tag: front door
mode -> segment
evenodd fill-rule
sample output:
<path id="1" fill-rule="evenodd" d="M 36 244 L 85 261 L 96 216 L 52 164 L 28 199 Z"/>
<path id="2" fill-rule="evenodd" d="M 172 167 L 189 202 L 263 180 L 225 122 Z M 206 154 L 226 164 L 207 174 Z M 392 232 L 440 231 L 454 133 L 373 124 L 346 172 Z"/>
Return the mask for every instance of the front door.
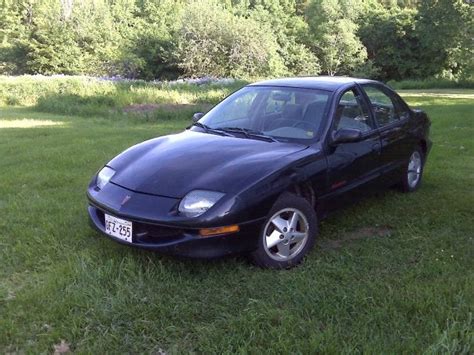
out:
<path id="1" fill-rule="evenodd" d="M 347 204 L 355 198 L 359 197 L 371 189 L 372 183 L 376 181 L 380 174 L 381 159 L 380 161 L 381 143 L 380 138 L 365 98 L 358 87 L 354 86 L 341 94 L 334 115 L 331 128 L 329 133 L 331 138 L 333 133 L 340 129 L 356 129 L 362 131 L 362 140 L 357 142 L 333 144 L 328 145 L 326 154 L 328 167 L 327 184 L 327 192 L 323 199 L 325 205 L 324 209 L 330 210 Z"/>

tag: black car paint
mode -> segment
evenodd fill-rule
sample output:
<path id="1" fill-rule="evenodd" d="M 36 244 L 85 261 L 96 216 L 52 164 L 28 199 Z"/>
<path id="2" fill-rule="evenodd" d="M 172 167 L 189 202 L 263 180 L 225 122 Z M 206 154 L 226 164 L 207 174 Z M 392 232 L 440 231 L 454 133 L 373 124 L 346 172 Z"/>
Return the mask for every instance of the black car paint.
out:
<path id="1" fill-rule="evenodd" d="M 316 209 L 321 217 L 363 195 L 369 190 L 391 185 L 399 180 L 410 153 L 416 146 L 421 145 L 426 155 L 432 145 L 428 137 L 430 121 L 424 112 L 410 109 L 410 117 L 385 127 L 378 127 L 364 136 L 360 142 L 333 144 L 330 132 L 332 120 L 341 95 L 352 86 L 359 90 L 365 103 L 371 106 L 361 85 L 368 84 L 377 85 L 392 92 L 388 87 L 374 81 L 345 78 L 329 79 L 298 78 L 273 80 L 250 85 L 311 88 L 333 92 L 325 125 L 322 129 L 320 139 L 315 139 L 308 145 L 292 143 L 274 142 L 222 136 L 205 133 L 199 128 L 193 128 L 179 134 L 153 139 L 130 148 L 108 163 L 117 173 L 102 190 L 98 189 L 93 178 L 88 188 L 89 214 L 93 225 L 104 233 L 103 212 L 132 221 L 138 225 L 149 226 L 149 231 L 158 226 L 180 232 L 171 239 L 145 232 L 146 240 L 134 234 L 134 246 L 175 254 L 196 257 L 213 257 L 236 252 L 249 251 L 255 248 L 262 223 L 271 207 L 283 192 L 289 190 L 299 192 L 303 189 L 311 192 Z M 199 217 L 191 218 L 181 216 L 177 210 L 180 200 L 189 192 L 196 189 L 205 189 L 227 193 L 213 207 Z M 242 230 L 238 233 L 203 238 L 199 234 L 199 228 L 224 226 L 238 224 Z M 370 110 L 371 119 L 375 120 L 374 113 Z"/>
<path id="2" fill-rule="evenodd" d="M 134 191 L 177 198 L 182 198 L 189 192 L 196 189 L 204 189 L 232 193 L 237 193 L 261 177 L 288 163 L 286 157 L 307 148 L 303 145 L 282 143 L 278 142 L 271 144 L 265 141 L 215 135 L 197 131 L 188 130 L 181 133 L 153 139 L 133 148 L 113 159 L 108 165 L 117 172 L 110 181 L 118 185 Z"/>

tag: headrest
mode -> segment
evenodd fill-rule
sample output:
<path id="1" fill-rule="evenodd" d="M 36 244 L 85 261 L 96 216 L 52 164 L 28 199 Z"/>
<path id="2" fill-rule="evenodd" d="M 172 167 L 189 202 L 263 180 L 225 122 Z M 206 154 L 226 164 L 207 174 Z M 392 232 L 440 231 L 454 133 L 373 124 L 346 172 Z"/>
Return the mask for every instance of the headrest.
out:
<path id="1" fill-rule="evenodd" d="M 282 116 L 287 119 L 300 120 L 301 120 L 302 115 L 303 111 L 301 105 L 293 104 L 286 104 L 283 109 Z"/>
<path id="2" fill-rule="evenodd" d="M 318 123 L 321 121 L 324 111 L 326 105 L 326 101 L 316 101 L 309 104 L 308 105 L 305 112 L 304 117 L 304 121 L 312 122 L 314 123 Z"/>

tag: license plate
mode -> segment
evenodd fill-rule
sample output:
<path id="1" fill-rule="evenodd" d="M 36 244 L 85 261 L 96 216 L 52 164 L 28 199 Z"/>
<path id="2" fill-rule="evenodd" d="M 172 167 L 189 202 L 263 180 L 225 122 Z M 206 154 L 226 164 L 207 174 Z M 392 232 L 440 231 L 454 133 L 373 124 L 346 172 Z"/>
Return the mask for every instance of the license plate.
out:
<path id="1" fill-rule="evenodd" d="M 110 235 L 117 238 L 129 243 L 132 243 L 132 222 L 128 221 L 118 218 L 105 214 L 105 232 Z"/>

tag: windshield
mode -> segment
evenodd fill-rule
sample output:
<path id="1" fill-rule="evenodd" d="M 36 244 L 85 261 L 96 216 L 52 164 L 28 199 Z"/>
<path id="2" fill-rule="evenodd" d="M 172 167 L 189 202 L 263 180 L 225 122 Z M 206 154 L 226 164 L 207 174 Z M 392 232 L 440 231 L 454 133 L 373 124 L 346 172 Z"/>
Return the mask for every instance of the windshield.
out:
<path id="1" fill-rule="evenodd" d="M 323 123 L 330 93 L 323 90 L 277 87 L 268 87 L 248 86 L 231 95 L 216 106 L 198 121 L 211 129 L 226 130 L 230 132 L 236 132 L 243 131 L 268 136 L 280 140 L 308 141 L 317 138 Z"/>

